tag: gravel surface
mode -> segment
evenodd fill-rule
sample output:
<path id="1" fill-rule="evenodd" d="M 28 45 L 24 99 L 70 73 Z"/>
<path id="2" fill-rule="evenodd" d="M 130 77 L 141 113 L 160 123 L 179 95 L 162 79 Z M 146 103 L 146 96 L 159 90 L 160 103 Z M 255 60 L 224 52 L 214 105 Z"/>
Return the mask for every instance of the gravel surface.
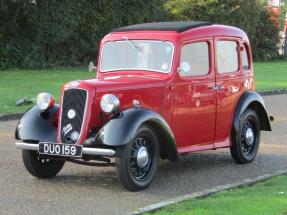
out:
<path id="1" fill-rule="evenodd" d="M 257 176 L 274 172 L 278 170 L 287 168 L 287 95 L 264 96 L 269 113 L 276 118 L 272 124 L 273 132 L 262 132 L 260 151 L 257 158 L 253 163 L 246 165 L 238 165 L 233 162 L 228 149 L 195 153 L 184 156 L 176 163 L 165 161 L 161 162 L 156 178 L 148 189 L 138 192 L 130 192 L 121 187 L 116 178 L 114 167 L 99 168 L 67 163 L 56 178 L 48 180 L 41 180 L 30 176 L 24 167 L 21 158 L 21 152 L 14 147 L 14 131 L 17 121 L 0 122 L 0 214 L 82 214 L 123 214 L 130 213 L 139 208 L 164 200 L 199 191 L 217 186 L 253 178 Z"/>

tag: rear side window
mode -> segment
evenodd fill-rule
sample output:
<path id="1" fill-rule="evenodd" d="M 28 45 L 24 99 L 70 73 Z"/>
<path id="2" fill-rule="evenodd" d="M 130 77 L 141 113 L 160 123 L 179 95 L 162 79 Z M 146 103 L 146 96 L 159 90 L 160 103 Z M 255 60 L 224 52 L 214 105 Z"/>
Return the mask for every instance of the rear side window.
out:
<path id="1" fill-rule="evenodd" d="M 183 46 L 181 52 L 181 58 L 180 65 L 184 62 L 188 63 L 190 67 L 190 68 L 189 72 L 184 74 L 184 76 L 192 76 L 205 75 L 209 73 L 209 68 L 210 64 L 209 59 L 209 46 L 208 42 L 196 42 L 194 43 L 188 44 Z"/>
<path id="2" fill-rule="evenodd" d="M 238 71 L 239 62 L 238 61 L 238 55 L 237 42 L 233 41 L 219 41 L 216 43 L 217 49 L 217 68 L 219 73 L 223 73 L 234 72 Z"/>
<path id="3" fill-rule="evenodd" d="M 242 66 L 244 70 L 248 70 L 250 67 L 249 53 L 248 48 L 246 44 L 245 43 L 243 48 L 242 55 Z"/>

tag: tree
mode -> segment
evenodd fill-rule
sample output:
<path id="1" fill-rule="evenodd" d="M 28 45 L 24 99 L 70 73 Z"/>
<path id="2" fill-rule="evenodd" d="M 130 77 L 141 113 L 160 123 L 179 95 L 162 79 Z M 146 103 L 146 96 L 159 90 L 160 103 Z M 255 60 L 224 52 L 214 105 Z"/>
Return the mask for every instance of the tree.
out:
<path id="1" fill-rule="evenodd" d="M 96 60 L 99 41 L 105 34 L 117 27 L 136 23 L 157 21 L 164 16 L 163 4 L 161 0 L 144 1 L 140 0 L 80 0 L 0 0 L 0 68 L 18 67 L 19 68 L 41 68 L 61 66 L 71 66 L 86 65 L 91 60 Z"/>
<path id="2" fill-rule="evenodd" d="M 275 22 L 271 20 L 272 14 L 268 10 L 266 1 L 258 0 L 248 1 L 244 0 L 175 0 L 168 0 L 165 5 L 165 7 L 168 11 L 172 19 L 179 20 L 205 20 L 210 22 L 230 25 L 238 27 L 244 30 L 248 35 L 253 47 L 254 59 L 261 60 L 271 59 L 277 56 L 277 47 L 279 30 Z"/>

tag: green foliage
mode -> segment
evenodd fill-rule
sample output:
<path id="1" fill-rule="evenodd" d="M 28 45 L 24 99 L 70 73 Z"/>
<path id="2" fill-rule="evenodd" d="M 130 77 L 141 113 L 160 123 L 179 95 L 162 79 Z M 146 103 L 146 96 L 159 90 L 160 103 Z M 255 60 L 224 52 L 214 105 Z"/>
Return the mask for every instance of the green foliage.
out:
<path id="1" fill-rule="evenodd" d="M 133 0 L 80 0 L 0 0 L 0 69 L 11 67 L 26 68 L 42 68 L 60 66 L 71 66 L 86 65 L 91 60 L 96 60 L 99 41 L 101 37 L 116 27 L 136 23 L 156 21 L 165 14 L 161 8 L 162 4 L 160 0 L 149 1 Z"/>
<path id="2" fill-rule="evenodd" d="M 278 29 L 270 18 L 271 15 L 266 8 L 266 1 L 260 0 L 254 0 L 250 1 L 242 0 L 152 0 L 148 1 L 136 0 L 59 0 L 0 0 L 0 69 L 11 68 L 44 68 L 62 66 L 73 66 L 86 65 L 91 60 L 96 61 L 99 42 L 102 37 L 116 27 L 145 22 L 173 20 L 208 20 L 215 23 L 220 23 L 238 26 L 247 32 L 251 40 L 253 47 L 255 59 L 270 59 L 276 57 L 276 46 L 278 39 Z"/>
<path id="3" fill-rule="evenodd" d="M 267 7 L 267 1 L 257 0 L 248 1 L 244 0 L 168 0 L 165 5 L 172 19 L 181 20 L 206 20 L 214 23 L 218 23 L 230 25 L 238 27 L 244 30 L 248 35 L 253 47 L 253 52 L 255 60 L 265 60 L 277 57 L 277 46 L 279 29 L 271 18 L 272 16 Z"/>
<path id="4" fill-rule="evenodd" d="M 253 47 L 253 53 L 255 60 L 267 60 L 276 58 L 278 55 L 277 43 L 279 42 L 279 26 L 275 25 L 273 20 L 269 17 L 271 16 L 269 11 L 264 9 L 260 12 L 259 17 L 259 21 L 256 27 L 256 29 L 255 34 L 252 35 L 251 40 Z"/>

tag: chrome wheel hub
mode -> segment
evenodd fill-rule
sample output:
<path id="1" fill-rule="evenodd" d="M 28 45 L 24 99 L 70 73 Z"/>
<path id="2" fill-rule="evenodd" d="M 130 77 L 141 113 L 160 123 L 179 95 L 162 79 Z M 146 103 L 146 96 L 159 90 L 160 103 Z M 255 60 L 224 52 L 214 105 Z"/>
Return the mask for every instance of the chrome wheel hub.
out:
<path id="1" fill-rule="evenodd" d="M 246 143 L 247 145 L 251 145 L 254 141 L 254 133 L 252 129 L 253 128 L 248 128 L 246 131 L 245 135 Z"/>
<path id="2" fill-rule="evenodd" d="M 137 156 L 137 163 L 140 168 L 141 168 L 145 167 L 148 163 L 149 159 L 149 156 L 148 151 L 146 147 L 142 146 L 138 151 Z"/>

